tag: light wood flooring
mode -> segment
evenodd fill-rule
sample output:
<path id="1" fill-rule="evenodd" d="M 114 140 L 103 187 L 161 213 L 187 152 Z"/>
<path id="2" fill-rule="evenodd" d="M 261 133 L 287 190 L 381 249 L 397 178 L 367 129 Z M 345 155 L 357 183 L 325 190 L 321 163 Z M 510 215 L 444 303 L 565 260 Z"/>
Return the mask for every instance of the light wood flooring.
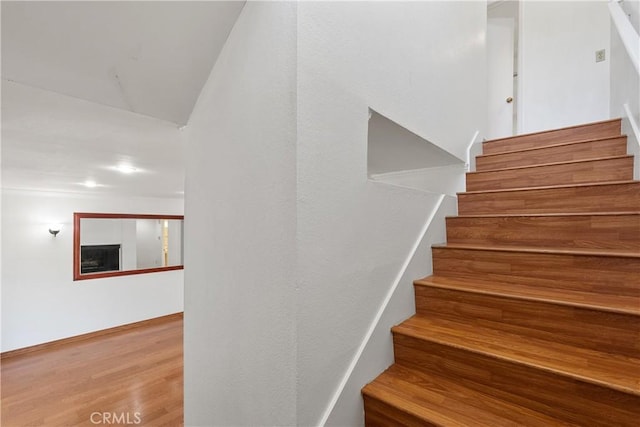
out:
<path id="1" fill-rule="evenodd" d="M 50 347 L 30 353 L 6 357 L 1 360 L 1 390 L 2 406 L 1 423 L 2 427 L 37 426 L 55 427 L 62 426 L 130 425 L 149 426 L 183 426 L 183 318 L 176 314 L 137 327 L 85 340 Z"/>

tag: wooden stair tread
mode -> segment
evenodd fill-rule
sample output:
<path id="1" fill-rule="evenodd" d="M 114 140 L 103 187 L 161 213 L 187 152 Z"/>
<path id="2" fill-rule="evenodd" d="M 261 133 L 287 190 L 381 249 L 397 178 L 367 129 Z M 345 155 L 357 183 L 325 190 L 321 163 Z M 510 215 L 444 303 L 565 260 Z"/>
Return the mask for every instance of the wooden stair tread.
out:
<path id="1" fill-rule="evenodd" d="M 392 328 L 393 333 L 410 336 L 416 339 L 433 342 L 513 363 L 524 365 L 581 381 L 640 396 L 640 359 L 636 358 L 575 347 L 563 344 L 478 326 L 467 322 L 423 317 L 417 315 Z"/>
<path id="2" fill-rule="evenodd" d="M 416 286 L 428 286 L 503 297 L 536 301 L 604 311 L 640 316 L 640 297 L 606 294 L 558 288 L 540 287 L 524 284 L 491 280 L 472 279 L 432 276 L 414 281 Z"/>
<path id="3" fill-rule="evenodd" d="M 628 154 L 628 139 L 626 135 L 621 135 L 602 138 L 554 144 L 548 144 L 544 146 L 522 147 L 514 147 L 510 150 L 497 153 L 492 153 L 476 156 L 476 171 L 484 171 L 504 168 L 529 166 L 551 162 L 566 162 L 592 159 L 611 156 L 620 156 Z"/>
<path id="4" fill-rule="evenodd" d="M 473 191 L 510 188 L 537 187 L 577 183 L 614 182 L 633 179 L 633 155 L 603 157 L 592 159 L 538 164 L 472 172 L 466 173 L 466 189 Z"/>
<path id="5" fill-rule="evenodd" d="M 450 216 L 444 218 L 486 218 L 519 217 L 552 217 L 575 216 L 610 216 L 633 215 L 640 215 L 640 211 L 621 211 L 617 212 L 572 212 L 564 213 L 560 212 L 556 213 L 509 213 L 501 214 L 497 213 L 489 214 L 473 214 Z"/>
<path id="6" fill-rule="evenodd" d="M 520 149 L 546 146 L 556 144 L 562 142 L 568 142 L 601 137 L 614 137 L 622 135 L 621 128 L 621 119 L 615 119 L 568 127 L 518 135 L 502 138 L 489 140 L 483 142 L 483 152 L 487 154 L 494 153 L 500 153 L 506 151 L 513 151 L 514 147 Z"/>
<path id="7" fill-rule="evenodd" d="M 593 142 L 602 141 L 621 137 L 625 137 L 628 135 L 620 135 L 618 136 L 613 136 L 593 138 L 573 141 L 565 142 L 538 147 L 525 148 L 508 151 L 504 151 L 499 153 L 483 154 L 476 156 L 478 158 L 482 158 L 493 157 L 502 155 L 507 154 L 522 153 L 553 148 L 582 144 Z"/>
<path id="8" fill-rule="evenodd" d="M 362 394 L 382 401 L 425 422 L 445 427 L 464 427 L 472 425 L 507 426 L 576 425 L 563 422 L 541 413 L 463 386 L 457 381 L 453 381 L 442 376 L 422 372 L 399 365 L 395 363 L 376 379 L 363 388 Z"/>
<path id="9" fill-rule="evenodd" d="M 589 182 L 578 184 L 561 184 L 550 186 L 519 186 L 511 188 L 478 190 L 458 193 L 458 214 L 545 213 L 634 211 L 640 210 L 640 181 L 628 180 L 621 181 Z"/>
<path id="10" fill-rule="evenodd" d="M 433 275 L 414 281 L 416 315 L 392 328 L 395 364 L 363 389 L 367 426 L 459 426 L 636 425 L 640 412 L 640 181 L 633 179 L 633 156 L 627 154 L 628 136 L 621 134 L 622 122 L 620 118 L 483 141 L 483 154 L 476 157 L 476 171 L 465 174 L 466 192 L 458 192 L 458 216 L 446 217 L 446 243 L 432 246 Z"/>
<path id="11" fill-rule="evenodd" d="M 632 180 L 623 180 L 621 181 L 595 182 L 589 183 L 584 183 L 562 184 L 546 186 L 528 187 L 509 188 L 501 189 L 482 190 L 459 192 L 456 194 L 460 195 L 477 194 L 494 193 L 513 192 L 552 189 L 591 187 L 614 185 L 624 185 L 640 183 L 640 181 Z"/>
<path id="12" fill-rule="evenodd" d="M 632 250 L 608 249 L 569 248 L 542 247 L 522 246 L 505 246 L 483 245 L 461 244 L 463 243 L 451 244 L 435 244 L 431 247 L 454 249 L 477 250 L 481 251 L 485 250 L 494 251 L 532 253 L 555 254 L 612 257 L 635 258 L 640 258 L 640 253 Z"/>
<path id="13" fill-rule="evenodd" d="M 511 167 L 494 169 L 490 169 L 479 171 L 467 172 L 467 175 L 474 175 L 481 174 L 504 171 L 509 171 L 540 168 L 543 167 L 565 165 L 570 165 L 580 163 L 585 163 L 596 162 L 604 160 L 608 160 L 630 158 L 634 157 L 631 155 L 621 155 L 617 156 L 610 156 L 586 159 L 582 160 L 578 160 L 555 162 L 544 163 L 532 165 Z"/>
<path id="14" fill-rule="evenodd" d="M 476 217 L 462 216 L 446 218 L 446 234 L 448 243 L 457 244 L 548 247 L 586 249 L 605 249 L 629 251 L 640 253 L 640 214 L 636 213 L 609 215 L 592 215 L 584 213 L 580 215 L 550 215 L 504 216 Z"/>
<path id="15" fill-rule="evenodd" d="M 484 141 L 485 144 L 489 144 L 493 142 L 509 140 L 512 140 L 524 137 L 540 135 L 552 133 L 560 131 L 571 130 L 582 128 L 586 126 L 590 126 L 608 123 L 619 122 L 622 120 L 619 118 L 615 118 L 606 120 L 598 121 L 586 124 L 581 124 L 575 125 L 552 129 L 535 132 L 531 132 L 527 133 L 510 136 L 499 138 L 495 138 L 490 140 Z"/>

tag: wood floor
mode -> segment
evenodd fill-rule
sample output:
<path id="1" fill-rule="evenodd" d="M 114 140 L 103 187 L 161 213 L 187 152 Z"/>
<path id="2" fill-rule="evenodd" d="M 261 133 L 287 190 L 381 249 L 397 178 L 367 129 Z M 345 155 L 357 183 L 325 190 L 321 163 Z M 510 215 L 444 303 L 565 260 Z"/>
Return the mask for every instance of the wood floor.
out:
<path id="1" fill-rule="evenodd" d="M 183 426 L 183 321 L 181 316 L 168 316 L 156 322 L 90 339 L 61 345 L 30 353 L 2 358 L 1 369 L 2 427 L 37 426 L 55 427 L 62 426 L 131 425 L 150 426 Z"/>

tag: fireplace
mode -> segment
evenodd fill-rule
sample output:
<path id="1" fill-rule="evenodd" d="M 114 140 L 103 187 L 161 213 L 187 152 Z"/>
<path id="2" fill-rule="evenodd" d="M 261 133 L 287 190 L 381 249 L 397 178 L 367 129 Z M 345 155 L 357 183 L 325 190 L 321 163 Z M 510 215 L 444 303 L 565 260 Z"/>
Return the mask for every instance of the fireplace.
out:
<path id="1" fill-rule="evenodd" d="M 111 245 L 85 245 L 81 246 L 81 274 L 95 273 L 99 272 L 118 271 L 120 270 L 120 249 L 121 245 L 117 244 L 113 244 Z"/>

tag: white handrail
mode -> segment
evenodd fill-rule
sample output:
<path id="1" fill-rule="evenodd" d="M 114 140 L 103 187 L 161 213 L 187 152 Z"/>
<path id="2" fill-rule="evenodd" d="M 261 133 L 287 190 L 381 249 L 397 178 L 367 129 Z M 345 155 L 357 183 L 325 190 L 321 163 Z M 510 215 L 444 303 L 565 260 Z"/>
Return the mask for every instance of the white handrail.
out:
<path id="1" fill-rule="evenodd" d="M 471 157 L 471 150 L 473 146 L 474 145 L 478 143 L 477 139 L 480 131 L 478 129 L 474 134 L 470 142 L 467 147 L 466 151 L 466 155 L 465 164 L 466 171 L 470 171 Z"/>
<path id="2" fill-rule="evenodd" d="M 426 220 L 422 228 L 409 253 L 399 271 L 392 285 L 386 295 L 367 331 L 344 375 L 327 406 L 319 423 L 319 426 L 325 426 L 327 421 L 355 368 L 381 319 L 386 309 L 409 265 L 425 236 L 425 235 L 439 210 L 445 198 L 445 194 L 440 194 L 432 210 Z"/>
<path id="3" fill-rule="evenodd" d="M 631 60 L 637 72 L 640 76 L 640 37 L 633 27 L 625 13 L 619 4 L 616 0 L 610 0 L 608 6 L 612 20 L 617 30 Z"/>
<path id="4" fill-rule="evenodd" d="M 626 115 L 630 125 L 635 138 L 638 144 L 639 146 L 640 144 L 640 126 L 636 121 L 631 111 L 628 103 L 624 103 L 623 107 Z"/>

